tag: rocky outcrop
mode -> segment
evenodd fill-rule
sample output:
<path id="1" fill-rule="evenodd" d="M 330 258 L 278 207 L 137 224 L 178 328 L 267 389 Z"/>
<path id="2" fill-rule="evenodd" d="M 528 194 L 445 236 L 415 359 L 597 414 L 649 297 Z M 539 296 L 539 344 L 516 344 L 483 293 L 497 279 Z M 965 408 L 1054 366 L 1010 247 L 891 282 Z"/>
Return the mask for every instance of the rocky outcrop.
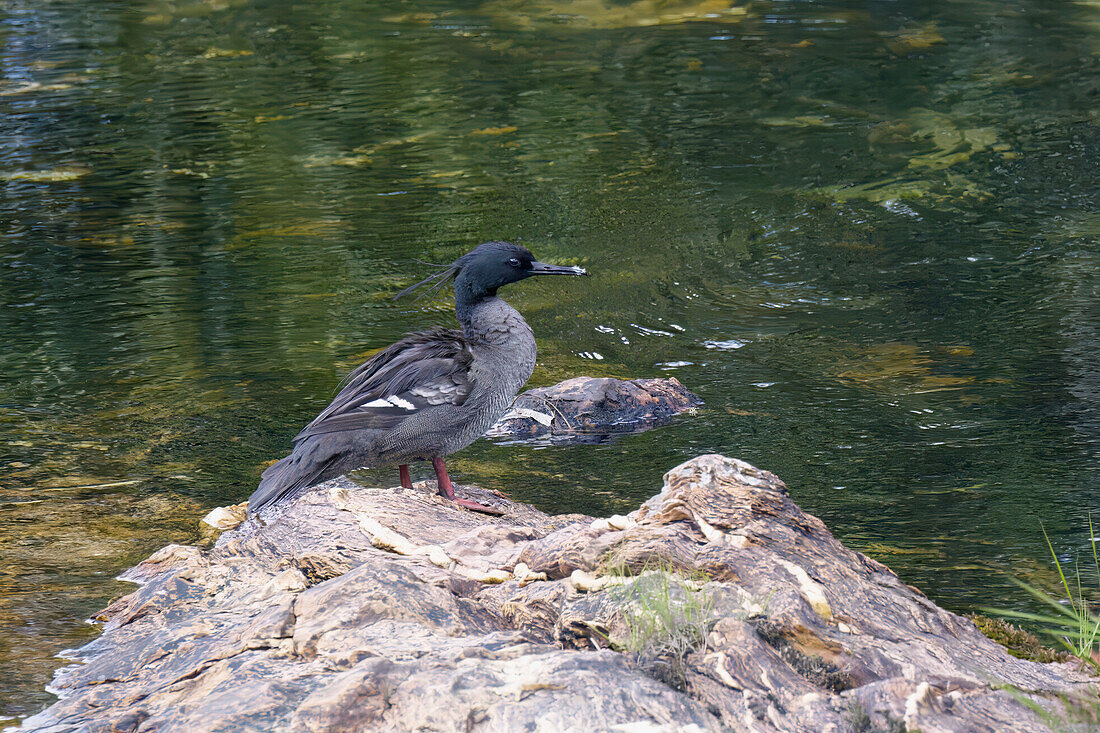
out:
<path id="1" fill-rule="evenodd" d="M 125 574 L 142 586 L 101 612 L 102 637 L 69 655 L 76 664 L 59 670 L 52 687 L 63 699 L 23 724 L 23 731 L 807 731 L 1038 731 L 1046 729 L 1008 685 L 1049 706 L 1060 697 L 1096 694 L 1094 682 L 1068 665 L 1043 665 L 1012 658 L 967 620 L 939 608 L 884 566 L 841 545 L 818 519 L 799 511 L 776 476 L 730 458 L 707 454 L 669 471 L 661 491 L 630 515 L 599 519 L 577 515 L 551 516 L 499 497 L 508 513 L 497 518 L 458 509 L 419 484 L 413 490 L 364 488 L 342 479 L 317 486 L 271 514 L 225 533 L 212 550 L 170 545 Z M 483 501 L 489 492 L 460 486 L 466 497 Z"/>
<path id="2" fill-rule="evenodd" d="M 612 378 L 576 377 L 549 387 L 531 389 L 518 396 L 510 411 L 487 432 L 487 437 L 495 439 L 508 438 L 523 440 L 551 440 L 556 443 L 569 442 L 597 442 L 617 434 L 636 432 L 669 422 L 675 415 L 692 410 L 702 404 L 702 400 L 687 389 L 675 378 L 662 378 L 623 380 Z"/>

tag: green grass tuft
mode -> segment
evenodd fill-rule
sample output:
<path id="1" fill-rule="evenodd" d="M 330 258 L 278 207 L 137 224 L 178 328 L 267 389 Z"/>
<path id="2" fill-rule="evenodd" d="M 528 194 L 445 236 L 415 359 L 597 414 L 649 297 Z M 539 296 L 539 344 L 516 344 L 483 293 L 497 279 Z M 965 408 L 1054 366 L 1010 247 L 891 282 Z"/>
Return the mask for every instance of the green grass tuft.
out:
<path id="1" fill-rule="evenodd" d="M 674 688 L 682 690 L 685 685 L 685 658 L 693 651 L 706 649 L 706 636 L 715 620 L 714 600 L 705 587 L 707 577 L 691 578 L 675 572 L 662 563 L 648 564 L 631 583 L 613 589 L 623 607 L 623 617 L 630 636 L 613 644 L 616 648 L 633 654 L 641 667 L 654 677 Z"/>
<path id="2" fill-rule="evenodd" d="M 1074 562 L 1074 576 L 1072 585 L 1043 526 L 1042 531 L 1066 596 L 1066 600 L 1061 600 L 1018 579 L 1011 580 L 1052 609 L 1053 613 L 1045 614 L 1036 614 L 1003 609 L 982 609 L 1001 616 L 1029 621 L 1042 625 L 1040 631 L 1058 639 L 1071 654 L 1100 671 L 1100 666 L 1095 656 L 1100 639 L 1100 613 L 1094 612 L 1086 595 L 1079 563 Z M 1100 588 L 1100 558 L 1091 514 L 1088 525 L 1092 556 L 1097 588 Z"/>

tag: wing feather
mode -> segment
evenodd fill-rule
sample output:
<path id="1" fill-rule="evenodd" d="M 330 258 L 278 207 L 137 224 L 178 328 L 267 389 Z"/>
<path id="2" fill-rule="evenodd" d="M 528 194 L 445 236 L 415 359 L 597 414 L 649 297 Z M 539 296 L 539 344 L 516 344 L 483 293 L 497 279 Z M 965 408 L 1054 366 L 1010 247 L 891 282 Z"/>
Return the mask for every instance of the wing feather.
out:
<path id="1" fill-rule="evenodd" d="M 450 404 L 461 405 L 471 391 L 468 378 L 472 355 L 461 333 L 455 330 L 438 329 L 432 331 L 409 334 L 369 359 L 346 377 L 342 388 L 330 404 L 294 438 L 295 443 L 311 435 L 349 430 L 376 429 L 391 429 L 421 410 L 434 405 Z"/>

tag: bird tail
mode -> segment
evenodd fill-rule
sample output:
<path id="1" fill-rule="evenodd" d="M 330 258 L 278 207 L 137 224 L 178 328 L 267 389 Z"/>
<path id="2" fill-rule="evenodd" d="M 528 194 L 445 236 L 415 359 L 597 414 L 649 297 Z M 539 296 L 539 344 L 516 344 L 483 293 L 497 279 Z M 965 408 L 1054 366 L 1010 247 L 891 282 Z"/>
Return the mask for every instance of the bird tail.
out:
<path id="1" fill-rule="evenodd" d="M 260 483 L 248 500 L 248 513 L 253 516 L 263 508 L 278 502 L 298 489 L 308 487 L 327 479 L 326 473 L 331 461 L 319 462 L 308 460 L 297 450 L 290 455 L 280 460 L 266 469 L 261 475 Z"/>

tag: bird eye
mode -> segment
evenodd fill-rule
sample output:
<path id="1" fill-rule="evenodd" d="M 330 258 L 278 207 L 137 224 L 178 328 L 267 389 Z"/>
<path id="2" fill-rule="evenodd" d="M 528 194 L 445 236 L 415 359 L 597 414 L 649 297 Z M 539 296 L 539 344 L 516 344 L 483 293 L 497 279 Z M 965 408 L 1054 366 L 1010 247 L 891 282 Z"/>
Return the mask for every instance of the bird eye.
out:
<path id="1" fill-rule="evenodd" d="M 516 268 L 520 267 L 520 262 L 518 258 L 513 257 L 508 260 L 509 265 Z"/>

